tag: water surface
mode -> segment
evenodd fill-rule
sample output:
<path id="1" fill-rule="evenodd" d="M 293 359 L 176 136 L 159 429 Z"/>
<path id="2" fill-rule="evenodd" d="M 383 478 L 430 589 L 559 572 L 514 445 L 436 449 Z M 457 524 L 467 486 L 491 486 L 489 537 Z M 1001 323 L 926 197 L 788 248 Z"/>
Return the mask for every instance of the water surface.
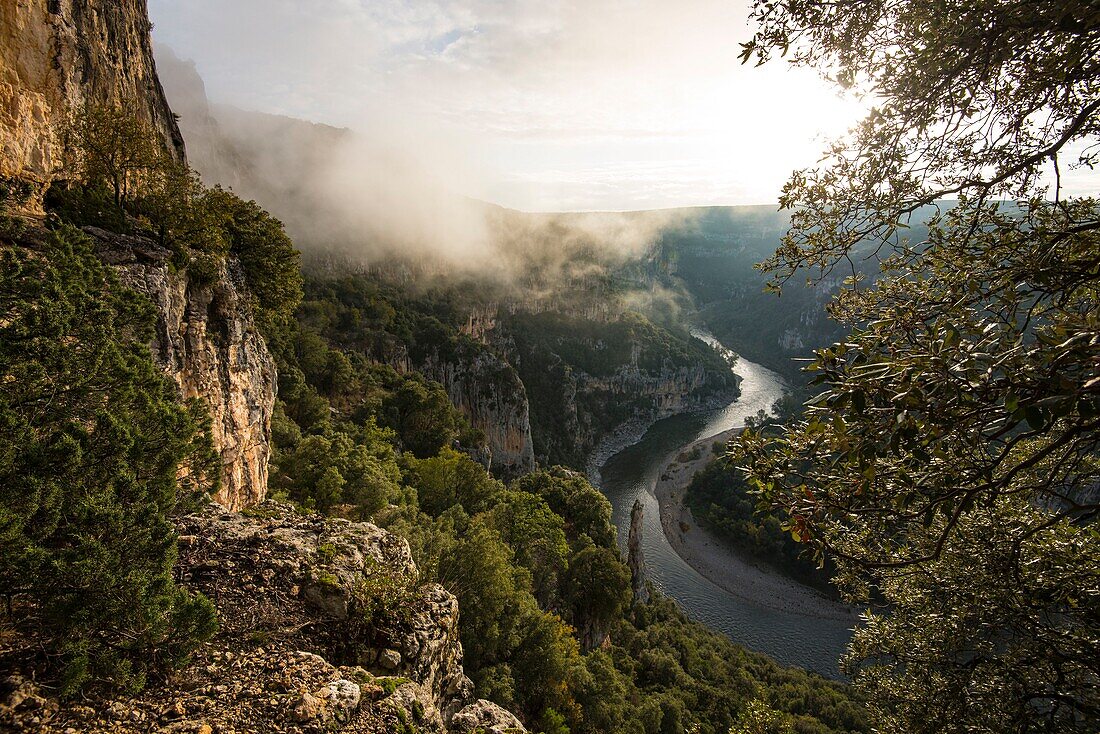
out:
<path id="1" fill-rule="evenodd" d="M 744 647 L 767 654 L 782 663 L 802 667 L 834 677 L 839 676 L 837 661 L 851 635 L 848 623 L 800 615 L 759 606 L 730 594 L 692 569 L 671 547 L 662 530 L 654 488 L 667 455 L 697 440 L 743 425 L 745 417 L 769 410 L 783 392 L 783 381 L 776 373 L 740 357 L 734 369 L 742 378 L 740 397 L 730 405 L 708 414 L 675 416 L 655 423 L 639 442 L 611 457 L 601 468 L 601 488 L 613 504 L 613 520 L 619 530 L 620 547 L 625 549 L 631 508 L 639 497 L 645 510 L 642 544 L 648 577 L 657 589 L 676 600 L 691 618 L 725 634 Z M 716 345 L 711 336 L 700 331 L 696 336 Z"/>

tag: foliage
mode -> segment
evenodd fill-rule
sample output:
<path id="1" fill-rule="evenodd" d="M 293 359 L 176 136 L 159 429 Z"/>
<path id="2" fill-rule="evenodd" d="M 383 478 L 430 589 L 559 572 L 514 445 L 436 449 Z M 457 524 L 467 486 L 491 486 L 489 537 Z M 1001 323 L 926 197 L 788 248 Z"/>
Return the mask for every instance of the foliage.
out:
<path id="1" fill-rule="evenodd" d="M 59 657 L 64 691 L 71 694 L 90 681 L 107 679 L 120 686 L 140 688 L 147 674 L 181 663 L 197 643 L 212 633 L 215 623 L 210 603 L 175 586 L 171 576 L 176 543 L 169 518 L 180 491 L 190 494 L 214 489 L 220 475 L 208 433 L 208 416 L 200 403 L 179 404 L 175 390 L 154 364 L 148 349 L 154 323 L 152 304 L 120 286 L 112 271 L 95 258 L 85 237 L 74 230 L 64 228 L 44 235 L 41 242 L 5 243 L 0 251 L 0 537 L 0 594 L 22 601 L 19 607 L 44 634 L 49 655 Z"/>
<path id="2" fill-rule="evenodd" d="M 617 550 L 591 545 L 575 553 L 569 562 L 568 574 L 563 585 L 564 595 L 571 605 L 571 617 L 580 630 L 600 630 L 609 628 L 614 621 L 620 618 L 630 602 L 630 571 L 620 560 Z M 593 647 L 592 635 L 585 635 L 585 647 Z"/>
<path id="3" fill-rule="evenodd" d="M 353 612 L 357 623 L 373 628 L 400 629 L 409 623 L 416 595 L 414 579 L 378 564 L 372 557 L 365 563 L 362 580 L 354 590 L 355 604 Z"/>
<path id="4" fill-rule="evenodd" d="M 61 133 L 69 159 L 69 180 L 54 182 L 45 198 L 47 207 L 66 221 L 78 225 L 95 225 L 119 232 L 147 233 L 175 252 L 178 262 L 190 267 L 197 281 L 209 280 L 214 272 L 213 262 L 231 256 L 241 265 L 259 325 L 265 336 L 277 338 L 284 332 L 302 296 L 299 257 L 281 223 L 253 201 L 245 201 L 221 187 L 205 188 L 196 172 L 169 154 L 150 125 L 123 106 L 86 105 L 73 114 Z"/>
<path id="5" fill-rule="evenodd" d="M 306 294 L 294 327 L 275 352 L 280 363 L 280 407 L 272 424 L 276 447 L 273 482 L 302 502 L 316 502 L 328 491 L 324 475 L 331 468 L 342 475 L 341 458 L 361 442 L 373 456 L 385 441 L 396 454 L 399 486 L 390 485 L 386 506 L 331 505 L 330 512 L 368 517 L 408 540 L 422 580 L 438 581 L 458 598 L 465 670 L 474 681 L 477 694 L 518 712 L 530 729 L 595 734 L 626 732 L 726 732 L 757 687 L 768 692 L 770 705 L 790 716 L 805 734 L 867 730 L 859 708 L 842 686 L 799 671 L 786 670 L 685 619 L 666 599 L 633 612 L 628 609 L 629 572 L 619 557 L 609 501 L 579 473 L 560 467 L 539 470 L 505 485 L 453 444 L 460 420 L 449 401 L 421 398 L 439 388 L 415 373 L 401 374 L 376 363 L 401 343 L 421 354 L 462 361 L 479 355 L 455 335 L 455 301 L 445 295 L 402 296 L 367 278 L 307 278 Z M 452 411 L 450 416 L 427 421 L 414 412 Z M 610 634 L 603 646 L 591 651 L 583 648 L 603 632 Z M 396 406 L 413 406 L 412 421 L 398 419 Z M 419 443 L 420 457 L 410 450 L 422 426 L 428 439 Z M 388 426 L 369 435 L 357 433 L 367 425 Z"/>
<path id="6" fill-rule="evenodd" d="M 94 226 L 117 232 L 128 232 L 130 226 L 123 208 L 115 202 L 112 192 L 105 185 L 88 183 L 53 181 L 47 190 L 44 200 L 44 205 L 47 210 L 59 216 L 63 221 L 80 226 Z"/>
<path id="7" fill-rule="evenodd" d="M 1002 497 L 991 507 L 981 506 L 962 516 L 939 558 L 922 564 L 916 579 L 890 573 L 881 583 L 882 592 L 892 606 L 891 611 L 867 615 L 865 627 L 857 631 L 850 652 L 851 663 L 861 665 L 860 682 L 871 698 L 900 722 L 925 721 L 925 732 L 942 722 L 967 721 L 979 716 L 1008 731 L 1045 730 L 1076 726 L 1086 729 L 1095 716 L 1087 711 L 1075 722 L 1062 720 L 1057 708 L 1036 709 L 1036 702 L 1048 698 L 1088 705 L 1095 702 L 1096 598 L 1100 593 L 1100 564 L 1096 564 L 1097 530 L 1057 522 L 1041 534 L 1033 530 L 1050 521 L 1050 514 L 1016 497 Z M 942 532 L 948 520 L 936 518 L 931 532 Z M 903 731 L 897 724 L 888 723 L 883 731 Z M 935 697 L 924 694 L 927 685 L 936 688 Z M 931 543 L 924 538 L 922 550 L 931 550 Z M 1051 609 L 1063 610 L 1051 620 Z"/>
<path id="8" fill-rule="evenodd" d="M 584 536 L 602 548 L 616 549 L 616 536 L 611 521 L 612 508 L 607 498 L 590 484 L 581 474 L 565 468 L 556 466 L 530 473 L 518 479 L 515 486 L 519 489 L 542 497 L 551 509 L 565 520 L 565 532 L 572 542 Z"/>
<path id="9" fill-rule="evenodd" d="M 204 192 L 201 203 L 204 208 L 220 213 L 222 217 L 221 228 L 228 243 L 229 254 L 239 262 L 244 274 L 260 328 L 266 336 L 286 330 L 296 308 L 302 299 L 302 276 L 300 270 L 299 255 L 280 221 L 267 212 L 254 201 L 246 201 L 219 186 Z"/>
<path id="10" fill-rule="evenodd" d="M 464 422 L 455 411 L 444 389 L 439 383 L 431 382 L 418 375 L 414 375 L 401 382 L 399 387 L 384 398 L 382 405 L 382 414 L 385 424 L 394 428 L 401 437 L 406 448 L 416 456 L 422 458 L 433 456 L 456 440 Z"/>
<path id="11" fill-rule="evenodd" d="M 515 563 L 531 572 L 532 594 L 544 609 L 557 605 L 558 590 L 562 585 L 562 577 L 569 563 L 570 550 L 566 539 L 563 518 L 551 510 L 543 498 L 528 492 L 509 490 L 497 505 L 489 510 L 491 524 L 500 535 L 503 542 L 513 551 Z"/>
<path id="12" fill-rule="evenodd" d="M 759 699 L 753 699 L 739 716 L 737 721 L 730 730 L 728 734 L 792 734 L 793 730 L 787 719 L 779 712 L 773 709 L 765 702 Z"/>
<path id="13" fill-rule="evenodd" d="M 782 517 L 768 511 L 758 512 L 758 497 L 741 475 L 725 458 L 717 458 L 694 475 L 685 498 L 695 517 L 731 547 L 758 560 L 803 583 L 830 591 L 829 575 L 817 568 L 805 546 L 794 540 L 784 528 Z"/>
<path id="14" fill-rule="evenodd" d="M 890 612 L 872 613 L 853 646 L 849 665 L 870 695 L 882 731 L 975 731 L 994 721 L 1016 730 L 1091 731 L 1100 719 L 1096 576 L 1100 553 L 1095 527 L 1100 437 L 1100 385 L 1095 374 L 1100 325 L 1100 208 L 1095 199 L 1066 197 L 1061 187 L 1061 166 L 1095 164 L 1100 118 L 1095 42 L 1100 13 L 1091 3 L 954 1 L 943 3 L 758 4 L 753 14 L 761 29 L 744 50 L 745 59 L 788 52 L 795 64 L 815 66 L 873 101 L 873 109 L 848 140 L 836 143 L 819 166 L 793 175 L 781 202 L 792 211 L 792 228 L 776 254 L 762 265 L 779 285 L 800 267 L 826 273 L 859 257 L 880 256 L 884 274 L 871 289 L 852 287 L 838 295 L 831 312 L 854 331 L 849 339 L 820 351 L 810 368 L 824 391 L 780 438 L 746 433 L 735 454 L 767 501 L 789 512 L 791 531 L 837 561 L 842 584 L 855 596 L 883 595 Z M 928 241 L 914 243 L 904 235 L 911 214 L 948 196 L 928 222 Z M 992 567 L 973 564 L 978 552 Z"/>
<path id="15" fill-rule="evenodd" d="M 98 105 L 89 102 L 70 116 L 61 132 L 61 140 L 68 157 L 67 166 L 72 177 L 94 188 L 102 187 L 109 191 L 116 207 L 125 208 L 136 190 L 151 176 L 171 165 L 172 160 L 168 155 L 151 124 L 119 105 Z"/>
<path id="16" fill-rule="evenodd" d="M 37 185 L 18 177 L 0 175 L 0 214 L 7 214 L 7 212 L 27 205 L 34 195 L 37 189 Z"/>
<path id="17" fill-rule="evenodd" d="M 359 514 L 369 518 L 398 494 L 401 476 L 392 442 L 392 433 L 379 428 L 371 421 L 361 428 L 350 426 L 338 431 L 311 435 L 283 443 L 277 458 L 278 473 L 271 483 L 273 487 L 286 491 L 291 498 L 308 508 L 327 512 L 339 505 L 354 505 Z"/>
<path id="18" fill-rule="evenodd" d="M 197 173 L 183 163 L 167 162 L 145 177 L 125 207 L 126 212 L 136 218 L 135 225 L 151 234 L 159 243 L 173 249 L 185 264 L 190 252 L 224 257 L 229 249 L 229 242 L 224 227 L 226 215 L 214 191 L 204 187 Z"/>
<path id="19" fill-rule="evenodd" d="M 788 715 L 797 734 L 823 733 L 829 731 L 868 731 L 863 707 L 852 699 L 848 687 L 793 668 L 784 668 L 764 656 L 747 651 L 700 624 L 687 620 L 672 600 L 657 596 L 650 604 L 635 608 L 633 621 L 619 623 L 611 633 L 616 645 L 611 649 L 617 665 L 644 696 L 627 716 L 642 720 L 645 732 L 685 731 L 696 725 L 700 731 L 727 732 L 750 701 L 763 696 L 771 707 Z"/>

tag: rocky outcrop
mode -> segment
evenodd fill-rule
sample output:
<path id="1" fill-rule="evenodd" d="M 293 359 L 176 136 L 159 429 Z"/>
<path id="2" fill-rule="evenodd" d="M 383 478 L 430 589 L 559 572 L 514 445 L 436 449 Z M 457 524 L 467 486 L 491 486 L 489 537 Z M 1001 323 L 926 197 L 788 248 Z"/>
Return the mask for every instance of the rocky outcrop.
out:
<path id="1" fill-rule="evenodd" d="M 216 637 L 197 651 L 194 661 L 167 681 L 155 681 L 137 697 L 90 700 L 59 706 L 50 693 L 23 679 L 0 681 L 0 730 L 57 733 L 71 731 L 127 734 L 141 732 L 424 732 L 524 732 L 518 718 L 492 703 L 476 700 L 462 666 L 462 649 L 457 632 L 458 609 L 454 597 L 436 584 L 421 585 L 406 541 L 374 525 L 301 513 L 290 506 L 266 502 L 242 514 L 212 504 L 178 521 L 180 554 L 175 573 L 180 584 L 206 595 L 217 607 L 220 627 Z"/>
<path id="2" fill-rule="evenodd" d="M 452 731 L 464 734 L 512 734 L 516 732 L 522 732 L 526 730 L 516 716 L 497 705 L 484 699 L 480 699 L 462 709 L 452 720 Z"/>
<path id="3" fill-rule="evenodd" d="M 158 364 L 176 382 L 184 399 L 199 398 L 208 404 L 212 420 L 212 437 L 223 462 L 222 485 L 214 499 L 229 509 L 240 509 L 262 502 L 266 493 L 270 444 L 270 424 L 275 402 L 276 378 L 275 364 L 254 322 L 243 277 L 233 260 L 219 264 L 213 276 L 198 277 L 170 265 L 170 251 L 144 238 L 119 235 L 89 227 L 85 231 L 95 239 L 100 257 L 117 270 L 123 283 L 148 297 L 158 309 L 157 337 L 151 349 Z"/>
<path id="4" fill-rule="evenodd" d="M 295 642 L 340 665 L 360 668 L 371 675 L 403 679 L 401 697 L 418 702 L 425 712 L 419 725 L 441 729 L 457 711 L 472 700 L 472 684 L 462 671 L 457 599 L 435 583 L 420 586 L 407 541 L 373 525 L 298 513 L 292 507 L 267 502 L 247 514 L 228 513 L 213 507 L 180 523 L 185 549 L 181 553 L 181 580 L 211 597 L 217 605 L 226 630 L 235 638 L 251 636 L 257 629 L 283 629 L 306 625 Z"/>
<path id="5" fill-rule="evenodd" d="M 122 104 L 150 122 L 164 142 L 165 148 L 183 160 L 184 144 L 157 77 L 149 35 L 150 26 L 145 0 L 6 0 L 0 4 L 0 176 L 46 183 L 62 165 L 57 129 L 72 111 L 89 101 L 98 104 Z"/>
<path id="6" fill-rule="evenodd" d="M 646 583 L 646 572 L 644 556 L 642 546 L 642 534 L 644 518 L 644 510 L 640 499 L 636 499 L 631 511 L 627 547 L 628 555 L 628 564 L 631 574 L 631 584 L 634 603 L 647 603 L 650 597 L 648 587 Z"/>
<path id="7" fill-rule="evenodd" d="M 707 370 L 701 365 L 668 369 L 655 374 L 641 371 L 635 363 L 624 366 L 608 379 L 585 376 L 581 390 L 606 392 L 617 395 L 626 395 L 636 398 L 648 398 L 651 402 L 655 418 L 660 419 L 689 410 L 700 402 L 700 389 L 707 384 Z"/>

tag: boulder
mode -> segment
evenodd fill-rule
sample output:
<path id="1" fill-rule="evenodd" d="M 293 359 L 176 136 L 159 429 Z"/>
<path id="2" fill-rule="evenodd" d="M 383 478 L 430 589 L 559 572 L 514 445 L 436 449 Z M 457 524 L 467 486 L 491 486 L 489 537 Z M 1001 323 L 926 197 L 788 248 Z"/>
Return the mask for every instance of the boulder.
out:
<path id="1" fill-rule="evenodd" d="M 466 706 L 456 713 L 451 722 L 451 732 L 463 734 L 477 732 L 483 732 L 487 734 L 510 734 L 527 731 L 515 715 L 496 704 L 480 698 L 475 702 Z"/>

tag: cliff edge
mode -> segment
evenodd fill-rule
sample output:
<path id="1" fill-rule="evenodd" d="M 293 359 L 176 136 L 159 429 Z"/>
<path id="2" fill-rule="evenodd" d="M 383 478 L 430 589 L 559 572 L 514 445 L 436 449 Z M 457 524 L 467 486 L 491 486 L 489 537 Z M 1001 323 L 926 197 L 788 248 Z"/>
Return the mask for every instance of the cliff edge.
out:
<path id="1" fill-rule="evenodd" d="M 421 584 L 406 541 L 373 525 L 300 513 L 290 506 L 267 502 L 246 513 L 230 513 L 214 503 L 179 520 L 180 558 L 175 571 L 180 584 L 207 595 L 216 605 L 221 626 L 218 635 L 198 651 L 192 664 L 170 679 L 153 683 L 139 695 L 85 705 L 61 705 L 26 677 L 14 676 L 0 682 L 0 727 L 6 731 L 135 733 L 140 732 L 408 732 L 525 732 L 517 717 L 492 703 L 473 698 L 472 685 L 463 670 L 456 599 L 438 584 Z"/>
<path id="2" fill-rule="evenodd" d="M 219 263 L 214 273 L 198 277 L 188 270 L 171 267 L 171 251 L 143 237 L 119 235 L 89 226 L 84 231 L 94 239 L 100 259 L 114 267 L 125 285 L 149 298 L 157 309 L 157 336 L 150 348 L 159 366 L 176 382 L 184 399 L 196 397 L 205 400 L 211 415 L 211 435 L 222 462 L 222 484 L 214 499 L 228 509 L 238 510 L 260 503 L 266 496 L 271 442 L 271 420 L 274 410 L 277 385 L 276 365 L 255 323 L 245 280 L 238 263 L 231 259 Z"/>

